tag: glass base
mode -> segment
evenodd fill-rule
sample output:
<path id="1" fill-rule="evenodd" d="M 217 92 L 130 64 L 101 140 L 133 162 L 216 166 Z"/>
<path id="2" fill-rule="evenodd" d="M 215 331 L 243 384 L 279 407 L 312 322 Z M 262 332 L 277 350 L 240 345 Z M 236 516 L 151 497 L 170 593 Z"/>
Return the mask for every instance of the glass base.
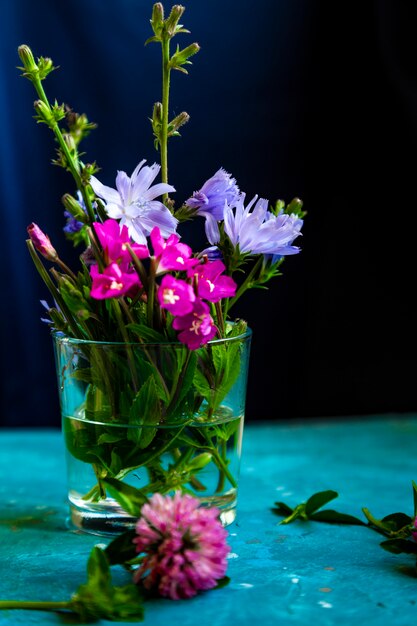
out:
<path id="1" fill-rule="evenodd" d="M 84 502 L 81 508 L 70 501 L 70 514 L 67 520 L 67 526 L 72 529 L 100 536 L 114 536 L 123 532 L 134 528 L 137 521 L 137 519 L 123 512 L 114 500 L 91 508 L 86 507 Z M 217 497 L 205 498 L 200 498 L 203 506 L 217 506 L 220 511 L 220 521 L 225 528 L 236 520 L 236 500 L 235 493 Z"/>

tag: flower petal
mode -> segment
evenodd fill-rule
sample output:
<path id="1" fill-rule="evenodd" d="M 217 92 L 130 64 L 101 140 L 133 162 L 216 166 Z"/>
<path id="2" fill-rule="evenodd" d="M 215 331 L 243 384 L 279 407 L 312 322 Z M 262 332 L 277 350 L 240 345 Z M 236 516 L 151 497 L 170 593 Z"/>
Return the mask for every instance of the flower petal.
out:
<path id="1" fill-rule="evenodd" d="M 119 193 L 114 189 L 110 187 L 104 185 L 95 177 L 91 175 L 89 182 L 94 191 L 96 195 L 108 202 L 119 204 L 121 199 Z"/>

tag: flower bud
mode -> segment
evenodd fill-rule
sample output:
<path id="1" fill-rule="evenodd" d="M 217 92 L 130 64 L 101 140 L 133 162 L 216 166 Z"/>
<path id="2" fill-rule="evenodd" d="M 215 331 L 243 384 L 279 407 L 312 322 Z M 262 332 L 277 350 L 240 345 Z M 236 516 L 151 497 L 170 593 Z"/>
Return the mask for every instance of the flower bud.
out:
<path id="1" fill-rule="evenodd" d="M 178 135 L 178 129 L 189 121 L 190 117 L 188 113 L 184 112 L 182 112 L 177 116 L 169 123 L 168 128 L 168 135 L 170 136 L 174 135 Z"/>
<path id="2" fill-rule="evenodd" d="M 172 8 L 169 16 L 165 22 L 165 27 L 167 34 L 171 37 L 175 35 L 177 28 L 181 28 L 178 24 L 179 20 L 184 12 L 186 7 L 179 5 L 174 5 Z"/>
<path id="3" fill-rule="evenodd" d="M 155 3 L 153 7 L 151 22 L 152 28 L 157 38 L 159 38 L 162 32 L 164 20 L 164 9 L 162 3 Z"/>
<path id="4" fill-rule="evenodd" d="M 212 459 L 212 455 L 207 452 L 205 452 L 198 455 L 189 463 L 188 462 L 187 469 L 190 470 L 199 470 L 204 468 Z"/>
<path id="5" fill-rule="evenodd" d="M 66 210 L 76 219 L 84 223 L 85 223 L 86 219 L 86 214 L 78 201 L 70 194 L 67 193 L 62 196 L 61 200 Z"/>
<path id="6" fill-rule="evenodd" d="M 35 60 L 32 52 L 28 45 L 22 45 L 18 47 L 18 53 L 23 65 L 26 72 L 31 73 L 37 72 L 39 68 Z"/>
<path id="7" fill-rule="evenodd" d="M 188 59 L 199 51 L 200 47 L 198 43 L 193 43 L 182 50 L 177 49 L 175 53 L 171 58 L 170 63 L 170 67 L 181 71 L 184 73 L 189 73 L 180 66 L 191 63 Z"/>
<path id="8" fill-rule="evenodd" d="M 63 133 L 63 138 L 69 150 L 72 154 L 75 154 L 77 149 L 76 142 L 74 138 L 71 134 L 67 133 Z"/>
<path id="9" fill-rule="evenodd" d="M 153 122 L 162 123 L 163 112 L 162 103 L 158 102 L 157 101 L 154 105 L 153 110 L 153 116 L 152 118 Z"/>
<path id="10" fill-rule="evenodd" d="M 58 255 L 56 251 L 52 245 L 49 238 L 35 223 L 31 223 L 27 228 L 27 231 L 32 242 L 36 250 L 45 258 L 50 261 L 54 262 L 58 259 Z"/>
<path id="11" fill-rule="evenodd" d="M 44 122 L 49 125 L 56 124 L 54 115 L 50 108 L 46 103 L 41 100 L 34 101 L 34 107 L 37 114 L 37 118 L 39 122 Z"/>
<path id="12" fill-rule="evenodd" d="M 39 77 L 42 81 L 43 80 L 48 76 L 48 74 L 52 72 L 55 68 L 54 68 L 52 59 L 47 57 L 41 57 L 38 59 L 39 71 Z"/>

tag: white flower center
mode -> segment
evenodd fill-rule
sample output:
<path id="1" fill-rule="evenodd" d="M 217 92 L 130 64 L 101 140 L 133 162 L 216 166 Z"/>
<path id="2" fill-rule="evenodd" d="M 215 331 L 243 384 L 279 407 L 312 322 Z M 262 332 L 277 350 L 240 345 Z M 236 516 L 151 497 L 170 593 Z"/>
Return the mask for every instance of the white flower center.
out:
<path id="1" fill-rule="evenodd" d="M 165 304 L 174 304 L 180 299 L 179 295 L 176 295 L 174 290 L 172 289 L 164 289 L 163 295 L 163 299 Z"/>

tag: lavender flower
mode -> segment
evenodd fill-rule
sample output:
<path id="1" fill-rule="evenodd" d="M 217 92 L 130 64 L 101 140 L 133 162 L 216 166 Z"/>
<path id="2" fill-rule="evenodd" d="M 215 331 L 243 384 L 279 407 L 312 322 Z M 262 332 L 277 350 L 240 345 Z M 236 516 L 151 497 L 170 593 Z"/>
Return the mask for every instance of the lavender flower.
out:
<path id="1" fill-rule="evenodd" d="M 234 178 L 221 167 L 211 178 L 207 180 L 199 191 L 195 192 L 186 202 L 186 206 L 196 210 L 197 214 L 206 218 L 206 222 L 205 226 L 207 238 L 212 245 L 216 244 L 220 238 L 217 222 L 223 220 L 225 203 L 230 204 L 236 201 L 240 193 L 239 189 Z"/>
<path id="2" fill-rule="evenodd" d="M 135 583 L 143 580 L 144 588 L 157 590 L 160 595 L 174 599 L 189 598 L 196 595 L 199 590 L 207 590 L 216 586 L 218 580 L 224 577 L 227 567 L 227 555 L 230 549 L 226 542 L 227 532 L 222 526 L 218 518 L 219 512 L 216 508 L 201 508 L 199 500 L 189 495 L 182 495 L 178 492 L 172 497 L 157 493 L 152 496 L 149 502 L 142 507 L 141 516 L 136 526 L 137 535 L 134 540 L 138 553 L 144 553 L 144 560 L 134 576 Z"/>
<path id="3" fill-rule="evenodd" d="M 142 167 L 147 160 L 142 160 L 135 169 L 130 177 L 123 171 L 118 171 L 116 179 L 116 189 L 103 185 L 96 177 L 91 176 L 90 183 L 95 193 L 106 202 L 105 210 L 109 217 L 120 220 L 120 226 L 126 225 L 130 236 L 136 243 L 146 244 L 146 238 L 155 226 L 159 227 L 163 236 L 168 236 L 176 230 L 178 220 L 174 218 L 170 211 L 162 202 L 155 200 L 158 196 L 176 190 L 170 184 L 160 183 L 150 187 L 160 170 L 160 166 L 155 163 L 151 166 Z"/>
<path id="4" fill-rule="evenodd" d="M 278 256 L 297 254 L 301 249 L 292 245 L 293 240 L 300 235 L 303 220 L 294 214 L 289 215 L 281 212 L 277 216 L 268 211 L 268 200 L 254 196 L 245 209 L 244 205 L 245 193 L 241 195 L 233 205 L 229 205 L 225 208 L 224 219 L 224 229 L 234 246 L 239 246 L 240 253 L 259 254 Z"/>

